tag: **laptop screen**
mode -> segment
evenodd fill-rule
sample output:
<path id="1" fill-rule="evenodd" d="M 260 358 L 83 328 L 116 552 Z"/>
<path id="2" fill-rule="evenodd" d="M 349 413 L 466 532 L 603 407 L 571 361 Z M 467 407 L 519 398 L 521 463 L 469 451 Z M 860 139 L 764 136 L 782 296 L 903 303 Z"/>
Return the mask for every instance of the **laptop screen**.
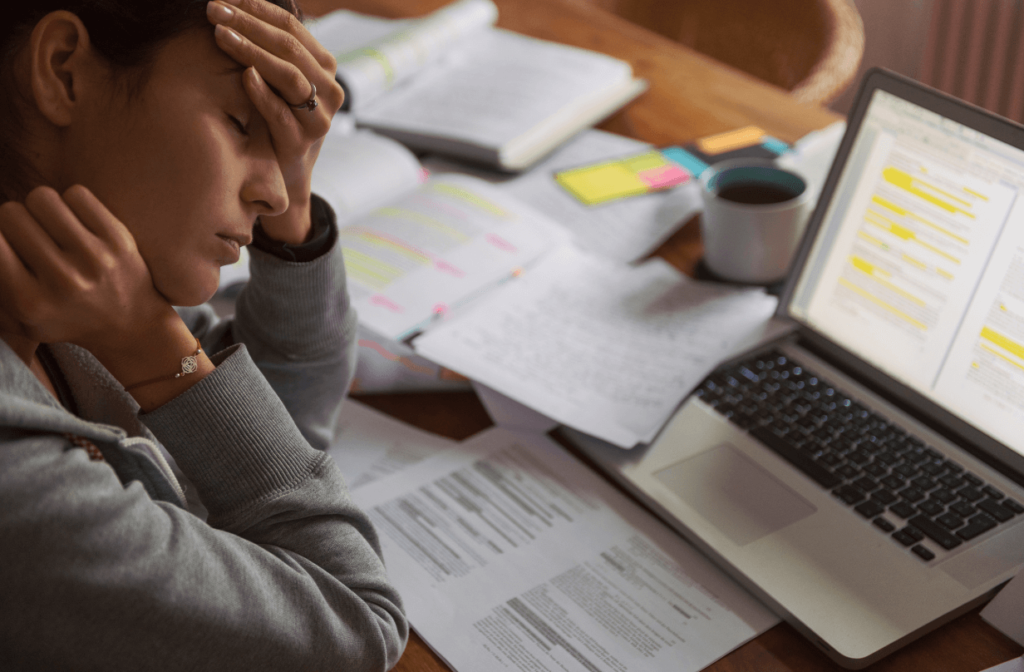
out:
<path id="1" fill-rule="evenodd" d="M 790 315 L 969 424 L 1024 456 L 1024 245 L 1024 151 L 877 88 L 873 93 L 788 305 Z"/>

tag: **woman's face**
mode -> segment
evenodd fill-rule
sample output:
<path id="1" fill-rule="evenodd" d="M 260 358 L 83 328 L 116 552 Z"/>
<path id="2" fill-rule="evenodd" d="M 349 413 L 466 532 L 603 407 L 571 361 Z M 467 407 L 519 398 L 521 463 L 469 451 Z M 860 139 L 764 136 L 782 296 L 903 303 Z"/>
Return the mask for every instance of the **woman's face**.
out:
<path id="1" fill-rule="evenodd" d="M 219 267 L 237 261 L 238 246 L 248 244 L 257 215 L 282 213 L 289 206 L 285 186 L 264 119 L 254 109 L 242 86 L 241 67 L 218 48 L 210 29 L 191 29 L 160 48 L 142 89 L 129 99 L 116 81 L 109 82 L 109 96 L 89 96 L 90 103 L 67 129 L 61 158 L 62 182 L 87 186 L 131 231 L 152 274 L 156 288 L 174 305 L 195 305 L 211 298 L 219 284 Z"/>

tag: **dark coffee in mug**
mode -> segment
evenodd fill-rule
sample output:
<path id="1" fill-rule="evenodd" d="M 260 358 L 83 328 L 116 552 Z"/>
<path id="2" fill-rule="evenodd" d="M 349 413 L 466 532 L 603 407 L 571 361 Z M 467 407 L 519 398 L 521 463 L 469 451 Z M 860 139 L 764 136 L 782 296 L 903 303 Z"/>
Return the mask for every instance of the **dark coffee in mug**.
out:
<path id="1" fill-rule="evenodd" d="M 721 198 L 734 202 L 744 204 L 770 204 L 783 203 L 799 196 L 802 191 L 795 191 L 781 185 L 762 182 L 742 182 L 727 185 L 719 188 L 717 195 Z"/>

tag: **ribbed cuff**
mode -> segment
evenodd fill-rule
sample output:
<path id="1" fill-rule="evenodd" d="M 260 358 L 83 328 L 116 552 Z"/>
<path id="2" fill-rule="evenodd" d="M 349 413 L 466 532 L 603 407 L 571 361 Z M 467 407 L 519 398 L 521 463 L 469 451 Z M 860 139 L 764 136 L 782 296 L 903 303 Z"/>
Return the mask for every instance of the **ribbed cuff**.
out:
<path id="1" fill-rule="evenodd" d="M 196 487 L 214 522 L 228 524 L 252 506 L 294 488 L 314 471 L 323 455 L 308 445 L 282 403 L 248 355 L 244 345 L 237 345 L 223 351 L 214 358 L 216 369 L 183 394 L 140 418 L 174 457 L 181 470 Z"/>
<path id="2" fill-rule="evenodd" d="M 287 262 L 257 250 L 251 253 L 251 279 L 236 301 L 236 340 L 248 343 L 250 330 L 257 341 L 281 355 L 282 360 L 307 361 L 336 356 L 351 337 L 356 323 L 355 311 L 349 309 L 344 263 L 340 248 L 336 245 L 330 252 L 308 263 Z"/>
<path id="3" fill-rule="evenodd" d="M 312 234 L 309 241 L 297 245 L 293 245 L 272 239 L 267 234 L 259 221 L 254 228 L 251 246 L 285 261 L 304 263 L 311 261 L 325 254 L 334 246 L 338 236 L 335 212 L 326 201 L 315 194 L 311 194 L 311 220 Z"/>

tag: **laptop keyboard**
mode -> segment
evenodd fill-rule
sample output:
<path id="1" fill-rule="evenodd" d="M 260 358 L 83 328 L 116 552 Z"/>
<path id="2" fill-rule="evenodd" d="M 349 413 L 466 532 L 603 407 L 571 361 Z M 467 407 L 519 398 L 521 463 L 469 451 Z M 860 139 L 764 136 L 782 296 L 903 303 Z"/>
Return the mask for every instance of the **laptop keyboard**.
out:
<path id="1" fill-rule="evenodd" d="M 720 367 L 693 393 L 868 520 L 879 530 L 926 562 L 935 559 L 935 553 L 920 542 L 929 539 L 946 552 L 1024 513 L 1024 507 L 907 431 L 855 401 L 838 388 L 777 350 Z"/>

